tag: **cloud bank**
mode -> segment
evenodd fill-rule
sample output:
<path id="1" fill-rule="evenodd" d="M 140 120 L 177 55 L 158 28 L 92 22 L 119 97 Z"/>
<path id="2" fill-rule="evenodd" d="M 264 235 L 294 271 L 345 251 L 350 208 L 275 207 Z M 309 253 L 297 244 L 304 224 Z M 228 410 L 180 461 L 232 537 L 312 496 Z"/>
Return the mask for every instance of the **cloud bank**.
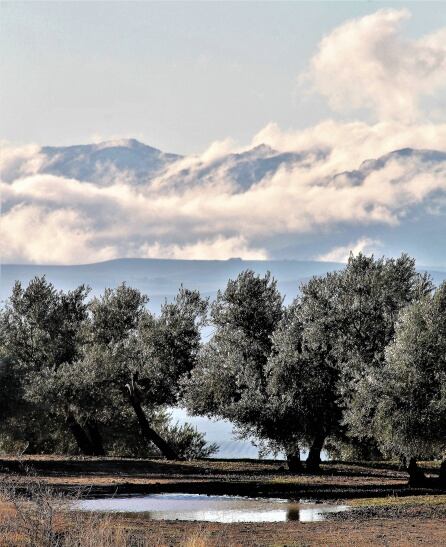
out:
<path id="1" fill-rule="evenodd" d="M 47 173 L 48 159 L 37 145 L 18 147 L 3 145 L 0 149 L 0 188 L 3 204 L 0 222 L 2 261 L 67 264 L 91 262 L 121 257 L 147 257 L 213 259 L 237 258 L 264 259 L 273 256 L 283 243 L 306 241 L 311 236 L 319 236 L 325 243 L 299 258 L 315 257 L 322 260 L 344 260 L 350 251 L 386 251 L 385 241 L 367 234 L 372 228 L 381 227 L 391 230 L 401 225 L 414 215 L 428 214 L 443 218 L 444 196 L 446 189 L 446 155 L 425 153 L 390 153 L 405 148 L 446 151 L 446 124 L 429 120 L 420 110 L 420 97 L 438 92 L 446 82 L 446 28 L 417 40 L 405 40 L 400 26 L 409 15 L 406 10 L 381 10 L 371 15 L 345 23 L 323 39 L 309 65 L 305 79 L 337 109 L 356 108 L 372 109 L 378 119 L 374 122 L 325 120 L 313 127 L 298 131 L 284 131 L 272 123 L 260 131 L 247 146 L 237 147 L 230 139 L 212 144 L 201 156 L 181 158 L 151 178 L 135 180 L 128 171 L 108 170 L 100 182 Z M 234 175 L 247 169 L 257 173 L 254 183 L 241 188 Z M 258 166 L 269 166 L 279 154 L 293 156 L 257 177 Z M 335 245 L 327 235 L 338 234 Z M 360 234 L 352 239 L 352 230 Z"/>
<path id="2" fill-rule="evenodd" d="M 317 259 L 321 261 L 333 262 L 346 263 L 351 253 L 355 255 L 359 253 L 379 255 L 379 250 L 381 246 L 381 241 L 365 237 L 364 237 L 355 242 L 351 242 L 347 245 L 336 247 L 327 253 L 317 256 Z"/>
<path id="3" fill-rule="evenodd" d="M 398 119 L 405 120 L 419 118 L 419 101 L 422 96 L 443 90 L 446 84 L 446 29 L 442 29 L 416 40 L 405 39 L 401 32 L 401 24 L 411 16 L 408 10 L 384 9 L 362 18 L 349 21 L 337 28 L 322 40 L 316 54 L 311 61 L 308 76 L 313 83 L 315 89 L 325 96 L 333 108 L 338 110 L 368 108 L 372 110 L 380 120 Z"/>

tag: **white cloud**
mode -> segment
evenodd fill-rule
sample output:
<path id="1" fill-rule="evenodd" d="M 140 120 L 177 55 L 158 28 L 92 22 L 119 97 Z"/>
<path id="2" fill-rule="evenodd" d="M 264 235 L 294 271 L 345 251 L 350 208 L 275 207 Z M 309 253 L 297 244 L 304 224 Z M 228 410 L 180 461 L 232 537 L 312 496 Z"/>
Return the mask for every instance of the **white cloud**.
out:
<path id="1" fill-rule="evenodd" d="M 111 245 L 98 246 L 94 234 L 89 225 L 89 220 L 76 211 L 60 208 L 56 210 L 49 211 L 34 205 L 16 205 L 7 214 L 3 214 L 0 219 L 0 229 L 2 246 L 1 251 L 1 257 L 3 262 L 12 262 L 21 261 L 48 264 L 54 263 L 64 264 L 105 260 L 117 257 L 116 250 Z"/>
<path id="2" fill-rule="evenodd" d="M 298 151 L 325 150 L 329 154 L 317 165 L 318 173 L 312 172 L 318 176 L 327 176 L 346 171 L 357 169 L 363 161 L 379 157 L 392 151 L 407 148 L 441 150 L 446 150 L 446 123 L 407 123 L 394 120 L 369 124 L 361 121 L 347 122 L 342 122 L 331 120 L 326 120 L 316 125 L 299 131 L 283 131 L 276 123 L 270 123 L 252 138 L 252 147 L 263 143 L 282 151 Z"/>
<path id="3" fill-rule="evenodd" d="M 219 158 L 234 151 L 235 143 L 232 139 L 228 138 L 221 141 L 214 141 L 207 149 L 199 158 L 201 162 L 209 162 Z"/>
<path id="4" fill-rule="evenodd" d="M 20 146 L 13 146 L 6 143 L 0 143 L 0 180 L 8 182 L 12 181 L 20 177 L 32 174 L 37 173 L 44 163 L 45 159 L 40 153 L 40 147 L 36 145 Z"/>
<path id="5" fill-rule="evenodd" d="M 11 183 L 0 183 L 4 205 L 1 221 L 4 260 L 65 263 L 104 259 L 116 256 L 152 256 L 186 258 L 229 258 L 236 255 L 245 258 L 265 258 L 268 254 L 267 245 L 255 243 L 274 236 L 288 234 L 299 235 L 341 224 L 360 227 L 370 225 L 398 225 L 412 207 L 421 204 L 429 205 L 429 197 L 446 191 L 446 162 L 424 165 L 413 159 L 395 157 L 365 174 L 362 182 L 343 174 L 334 178 L 330 161 L 316 161 L 310 166 L 298 166 L 291 170 L 280 170 L 244 192 L 236 191 L 218 170 L 215 179 L 208 181 L 192 180 L 186 187 L 152 186 L 135 186 L 127 182 L 102 185 L 42 174 L 19 178 Z"/>
<path id="6" fill-rule="evenodd" d="M 80 263 L 124 256 L 227 259 L 234 256 L 263 259 L 270 255 L 269 240 L 285 236 L 298 238 L 306 234 L 327 232 L 339 227 L 356 228 L 356 234 L 371 225 L 398 226 L 415 207 L 439 213 L 439 204 L 446 191 L 446 162 L 424 162 L 416 158 L 395 156 L 357 179 L 344 172 L 358 169 L 363 161 L 406 147 L 446 150 L 446 124 L 416 120 L 420 95 L 439 89 L 445 82 L 446 31 L 440 31 L 416 41 L 403 40 L 398 26 L 409 14 L 404 10 L 380 10 L 374 14 L 342 25 L 322 40 L 318 51 L 311 63 L 310 74 L 315 85 L 338 108 L 345 100 L 355 107 L 372 107 L 386 120 L 371 124 L 362 121 L 346 122 L 326 120 L 312 127 L 297 131 L 282 131 L 276 124 L 269 124 L 256 135 L 248 147 L 239 148 L 229 139 L 214 143 L 201 155 L 184 158 L 170 165 L 164 173 L 153 180 L 136 184 L 129 173 L 111 168 L 101 175 L 107 180 L 95 183 L 41 173 L 47 159 L 37 145 L 24 147 L 0 146 L 0 188 L 4 210 L 0 220 L 3 260 L 10 262 Z M 314 152 L 307 161 L 283 168 L 247 189 L 241 190 L 230 175 L 235 160 L 220 162 L 230 153 L 241 151 L 265 143 L 280 152 Z M 350 250 L 370 252 L 380 242 L 364 237 L 346 246 L 342 244 L 319 256 L 322 260 L 344 260 Z"/>
<path id="7" fill-rule="evenodd" d="M 347 110 L 365 108 L 372 109 L 381 120 L 398 119 L 406 121 L 416 119 L 419 114 L 419 100 L 422 95 L 435 93 L 446 86 L 446 28 L 417 40 L 406 39 L 401 33 L 401 23 L 411 16 L 407 9 L 382 9 L 370 15 L 349 21 L 338 27 L 321 41 L 317 52 L 312 59 L 306 77 L 312 81 L 314 88 L 326 97 L 332 107 L 337 110 Z"/>
<path id="8" fill-rule="evenodd" d="M 193 259 L 224 260 L 241 257 L 248 260 L 264 260 L 268 258 L 267 252 L 263 249 L 253 249 L 249 247 L 245 238 L 239 236 L 226 238 L 220 236 L 212 240 L 201 240 L 192 244 L 182 245 L 164 245 L 157 243 L 150 245 L 146 244 L 141 247 L 139 256 L 147 258 Z"/>
<path id="9" fill-rule="evenodd" d="M 317 256 L 316 260 L 331 262 L 337 262 L 346 263 L 351 253 L 354 255 L 361 253 L 368 255 L 377 254 L 378 249 L 382 246 L 382 242 L 378 240 L 364 237 L 355 242 L 342 246 L 338 246 L 332 249 L 328 252 Z"/>

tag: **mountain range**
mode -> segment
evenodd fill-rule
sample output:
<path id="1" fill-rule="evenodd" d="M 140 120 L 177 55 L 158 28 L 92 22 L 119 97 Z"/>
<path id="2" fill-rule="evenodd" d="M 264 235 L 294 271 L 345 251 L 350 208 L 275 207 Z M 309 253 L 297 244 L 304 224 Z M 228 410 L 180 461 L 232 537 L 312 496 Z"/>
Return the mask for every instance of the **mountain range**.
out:
<path id="1" fill-rule="evenodd" d="M 395 256 L 404 251 L 417 258 L 420 264 L 446 268 L 446 151 L 403 147 L 377 156 L 350 155 L 322 145 L 275 148 L 264 143 L 229 153 L 224 146 L 209 150 L 198 157 L 165 152 L 130 138 L 72 146 L 46 146 L 0 154 L 0 183 L 2 195 L 2 222 L 4 226 L 3 261 L 63 264 L 90 262 L 125 257 L 208 258 L 253 258 L 344 261 L 350 250 Z"/>
<path id="2" fill-rule="evenodd" d="M 199 161 L 193 164 L 193 169 L 178 163 L 187 157 L 173 153 L 167 153 L 133 139 L 120 139 L 98 143 L 60 147 L 52 146 L 41 146 L 39 153 L 41 160 L 37 173 L 43 173 L 106 185 L 111 184 L 119 178 L 130 180 L 137 184 L 147 184 L 157 176 L 166 175 L 173 186 L 189 182 L 204 181 L 221 176 L 222 172 L 243 191 L 273 175 L 280 169 L 289 170 L 297 166 L 311 168 L 315 161 L 320 161 L 329 155 L 329 151 L 324 149 L 313 149 L 302 152 L 280 152 L 265 144 L 261 144 L 240 153 L 229 153 L 207 161 Z M 446 165 L 446 151 L 404 148 L 392 151 L 382 156 L 363 160 L 357 169 L 334 174 L 329 180 L 338 180 L 342 177 L 348 178 L 351 182 L 359 184 L 374 171 L 380 170 L 393 161 L 402 161 L 407 164 L 411 163 L 414 169 L 429 171 L 433 167 Z M 169 168 L 176 163 L 181 167 L 169 176 Z"/>
<path id="3" fill-rule="evenodd" d="M 224 172 L 229 179 L 234 181 L 241 190 L 245 190 L 266 177 L 274 174 L 280 168 L 287 169 L 298 164 L 306 166 L 316 159 L 320 159 L 327 153 L 322 150 L 307 152 L 279 152 L 266 145 L 259 145 L 240 153 L 231 153 L 207 162 L 195 164 L 193 169 L 185 165 L 169 177 L 168 170 L 174 163 L 186 158 L 178 154 L 166 153 L 133 139 L 121 139 L 92 144 L 68 146 L 64 147 L 44 146 L 40 149 L 41 164 L 37 172 L 84 181 L 94 182 L 103 185 L 110 185 L 118 179 L 126 179 L 140 185 L 149 183 L 155 177 L 167 174 L 172 186 L 191 182 L 191 176 L 196 180 L 208 180 Z"/>
<path id="4" fill-rule="evenodd" d="M 40 153 L 44 160 L 38 172 L 85 181 L 90 181 L 102 184 L 109 184 L 118 176 L 129 176 L 136 182 L 143 183 L 148 181 L 166 169 L 167 166 L 180 159 L 181 155 L 164 153 L 157 149 L 146 145 L 134 139 L 125 139 L 116 141 L 110 141 L 96 144 L 78 145 L 63 147 L 57 147 L 45 146 L 41 148 Z"/>

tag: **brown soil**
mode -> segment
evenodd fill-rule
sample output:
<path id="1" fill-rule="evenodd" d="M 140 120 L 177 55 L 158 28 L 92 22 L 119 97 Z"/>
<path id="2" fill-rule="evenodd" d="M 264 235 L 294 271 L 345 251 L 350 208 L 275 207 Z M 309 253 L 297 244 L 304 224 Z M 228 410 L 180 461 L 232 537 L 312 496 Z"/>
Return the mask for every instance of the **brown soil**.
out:
<path id="1" fill-rule="evenodd" d="M 188 462 L 168 462 L 164 460 L 147 460 L 96 458 L 69 458 L 42 456 L 34 456 L 21 459 L 7 458 L 0 459 L 0 476 L 12 473 L 23 477 L 24 483 L 29 473 L 62 490 L 67 490 L 80 486 L 89 487 L 91 495 L 107 495 L 114 493 L 184 492 L 272 496 L 311 497 L 319 499 L 339 499 L 413 494 L 414 490 L 407 487 L 407 473 L 394 465 L 384 464 L 379 467 L 358 463 L 338 463 L 322 464 L 321 474 L 289 474 L 282 462 L 249 460 L 226 461 L 222 460 L 204 460 Z M 417 489 L 421 493 L 429 493 L 429 489 Z"/>
<path id="2" fill-rule="evenodd" d="M 0 460 L 0 481 L 7 482 L 11 474 L 23 485 L 30 480 L 28 473 L 34 478 L 59 490 L 70 491 L 80 486 L 88 489 L 89 495 L 106 495 L 116 491 L 120 493 L 173 491 L 182 492 L 225 493 L 290 497 L 294 499 L 305 498 L 343 500 L 355 507 L 351 512 L 334 515 L 326 521 L 311 523 L 290 522 L 286 523 L 251 523 L 227 524 L 172 521 L 152 521 L 137 517 L 113 517 L 112 525 L 123 529 L 143 541 L 137 545 L 155 545 L 201 547 L 208 546 L 289 546 L 320 545 L 329 546 L 352 545 L 446 545 L 446 496 L 444 503 L 439 491 L 428 489 L 411 489 L 407 487 L 407 474 L 395 464 L 367 464 L 359 462 L 323 464 L 321 475 L 306 474 L 296 475 L 288 473 L 280 462 L 207 460 L 190 462 L 168 462 L 161 460 L 139 460 L 99 458 L 70 458 L 38 456 L 21 459 L 7 458 Z M 424 467 L 430 476 L 435 476 L 435 466 L 430 464 Z M 354 498 L 377 498 L 364 501 Z M 442 503 L 433 503 L 434 498 Z"/>
<path id="3" fill-rule="evenodd" d="M 378 519 L 369 521 L 360 521 L 305 523 L 292 522 L 288 523 L 207 524 L 180 522 L 158 521 L 140 522 L 139 527 L 145 531 L 147 544 L 173 546 L 196 545 L 225 547 L 234 546 L 350 546 L 376 546 L 446 545 L 446 520 L 441 518 L 419 520 L 415 521 L 409 518 L 401 518 L 397 520 Z M 139 523 L 135 522 L 133 526 L 136 532 Z"/>

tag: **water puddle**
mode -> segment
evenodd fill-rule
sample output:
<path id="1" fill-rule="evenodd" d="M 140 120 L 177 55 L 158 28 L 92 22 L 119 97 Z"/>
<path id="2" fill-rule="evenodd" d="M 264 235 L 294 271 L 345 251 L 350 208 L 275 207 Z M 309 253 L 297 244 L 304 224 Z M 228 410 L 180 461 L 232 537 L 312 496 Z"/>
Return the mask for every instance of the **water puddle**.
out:
<path id="1" fill-rule="evenodd" d="M 285 499 L 252 498 L 236 496 L 209 496 L 201 494 L 153 494 L 145 496 L 117 497 L 104 499 L 88 499 L 75 502 L 69 507 L 76 510 L 106 512 L 118 512 L 132 514 L 155 520 L 177 520 L 219 522 L 225 523 L 238 522 L 284 522 L 291 521 L 310 522 L 323 520 L 328 513 L 334 513 L 348 510 L 349 506 L 309 501 L 301 501 L 297 502 Z"/>

